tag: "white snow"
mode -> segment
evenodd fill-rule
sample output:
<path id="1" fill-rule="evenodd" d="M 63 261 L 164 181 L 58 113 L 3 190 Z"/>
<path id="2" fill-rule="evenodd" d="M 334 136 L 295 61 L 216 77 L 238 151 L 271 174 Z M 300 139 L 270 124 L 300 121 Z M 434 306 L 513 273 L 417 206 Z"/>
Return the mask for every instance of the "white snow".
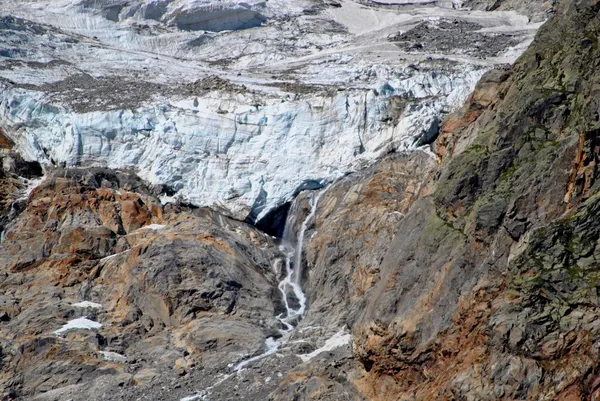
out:
<path id="1" fill-rule="evenodd" d="M 301 354 L 296 356 L 301 358 L 303 362 L 307 362 L 318 355 L 323 352 L 331 351 L 335 349 L 346 345 L 351 343 L 352 339 L 352 334 L 345 334 L 343 328 L 326 341 L 323 346 L 308 354 Z"/>
<path id="2" fill-rule="evenodd" d="M 97 309 L 102 308 L 102 305 L 98 303 L 96 303 L 89 301 L 80 301 L 82 302 L 78 302 L 71 305 L 75 307 L 86 308 L 93 308 Z"/>
<path id="3" fill-rule="evenodd" d="M 147 229 L 152 230 L 160 230 L 167 226 L 166 225 L 158 224 L 150 224 L 137 229 L 139 230 L 143 230 Z"/>
<path id="4" fill-rule="evenodd" d="M 99 352 L 105 360 L 113 362 L 125 362 L 126 360 L 126 356 L 118 353 L 117 352 L 107 351 L 99 351 Z"/>
<path id="5" fill-rule="evenodd" d="M 101 258 L 100 261 L 105 262 L 114 258 L 121 255 L 126 253 L 130 251 L 128 250 L 127 250 L 114 254 Z"/>
<path id="6" fill-rule="evenodd" d="M 45 160 L 44 147 L 54 160 L 65 160 L 70 164 L 85 158 L 93 165 L 106 165 L 114 168 L 135 166 L 140 176 L 154 183 L 167 183 L 176 189 L 180 197 L 198 205 L 222 206 L 235 217 L 244 219 L 264 191 L 267 195 L 260 216 L 287 200 L 303 183 L 311 180 L 331 181 L 377 157 L 390 148 L 409 149 L 417 135 L 428 129 L 443 109 L 457 107 L 466 97 L 484 70 L 467 67 L 450 75 L 425 73 L 409 78 L 383 81 L 376 87 L 382 95 L 356 90 L 324 96 L 313 96 L 300 101 L 287 101 L 266 97 L 262 101 L 264 106 L 257 108 L 250 106 L 252 99 L 246 95 L 212 94 L 198 100 L 197 110 L 184 101 L 172 106 L 143 107 L 135 111 L 92 112 L 81 114 L 63 110 L 58 115 L 47 112 L 42 95 L 5 90 L 0 93 L 0 111 L 9 125 L 28 124 L 19 135 L 12 135 L 21 150 L 30 159 Z M 421 108 L 406 113 L 397 125 L 383 122 L 389 113 L 387 98 L 406 94 L 421 102 Z M 218 108 L 229 110 L 227 115 L 218 114 Z"/>
<path id="7" fill-rule="evenodd" d="M 361 35 L 402 23 L 414 20 L 414 17 L 408 14 L 399 14 L 393 11 L 370 7 L 351 1 L 341 1 L 342 7 L 338 8 L 329 9 L 328 13 L 333 16 L 335 20 L 345 26 L 352 34 Z"/>
<path id="8" fill-rule="evenodd" d="M 81 317 L 69 321 L 59 329 L 53 333 L 57 335 L 61 334 L 70 330 L 81 329 L 90 330 L 95 329 L 99 329 L 103 325 L 95 321 L 90 320 L 85 317 Z"/>

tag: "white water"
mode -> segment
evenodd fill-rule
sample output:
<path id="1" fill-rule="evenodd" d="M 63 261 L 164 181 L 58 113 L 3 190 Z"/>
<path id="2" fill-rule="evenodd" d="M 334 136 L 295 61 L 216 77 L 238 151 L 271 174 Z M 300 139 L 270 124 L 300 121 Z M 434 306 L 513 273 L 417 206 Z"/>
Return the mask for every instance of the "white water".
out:
<path id="1" fill-rule="evenodd" d="M 326 191 L 325 189 L 312 196 L 313 198 L 311 204 L 311 210 L 309 214 L 302 223 L 300 231 L 298 235 L 297 243 L 295 253 L 294 265 L 295 273 L 295 283 L 299 285 L 301 281 L 302 275 L 302 256 L 303 244 L 305 233 L 309 223 L 313 218 L 316 212 L 316 208 L 319 200 Z"/>
<path id="2" fill-rule="evenodd" d="M 45 175 L 41 177 L 29 179 L 23 177 L 23 181 L 26 187 L 15 192 L 15 196 L 17 196 L 12 202 L 10 214 L 13 218 L 17 210 L 15 205 L 20 202 L 26 202 L 31 194 L 44 180 L 46 177 Z M 4 241 L 4 231 L 2 231 L 0 235 L 0 242 Z"/>
<path id="3" fill-rule="evenodd" d="M 281 250 L 285 252 L 286 258 L 285 262 L 286 274 L 283 280 L 279 283 L 278 287 L 282 295 L 283 302 L 286 310 L 285 316 L 280 315 L 276 318 L 286 327 L 280 330 L 282 336 L 279 340 L 272 337 L 267 338 L 265 342 L 267 350 L 261 354 L 241 362 L 234 367 L 234 372 L 239 372 L 251 363 L 264 358 L 277 352 L 282 343 L 286 342 L 294 329 L 298 321 L 304 314 L 306 310 L 306 297 L 301 287 L 302 267 L 302 252 L 305 233 L 309 224 L 315 215 L 319 199 L 325 192 L 325 190 L 313 192 L 311 202 L 311 210 L 302 223 L 296 238 L 295 232 L 296 218 L 293 207 L 287 220 L 284 232 Z M 298 303 L 297 307 L 292 306 L 289 297 L 290 294 L 289 289 Z"/>
<path id="4" fill-rule="evenodd" d="M 242 361 L 235 366 L 232 373 L 226 375 L 210 387 L 195 395 L 183 398 L 179 401 L 192 401 L 200 399 L 206 399 L 211 389 L 243 370 L 249 365 L 268 356 L 275 354 L 283 343 L 287 342 L 298 321 L 304 314 L 306 310 L 306 297 L 301 287 L 302 265 L 302 251 L 304 236 L 309 224 L 316 214 L 318 202 L 325 190 L 313 192 L 311 202 L 311 210 L 304 220 L 296 238 L 295 233 L 296 219 L 293 206 L 290 210 L 290 214 L 287 219 L 281 249 L 285 254 L 286 258 L 285 262 L 286 274 L 284 278 L 278 285 L 286 311 L 285 316 L 280 315 L 276 318 L 284 325 L 286 329 L 279 329 L 282 336 L 278 339 L 269 336 L 265 341 L 266 351 L 258 355 Z M 288 295 L 289 287 L 299 304 L 297 308 L 292 307 Z"/>
<path id="5" fill-rule="evenodd" d="M 235 366 L 234 371 L 239 372 L 243 370 L 247 366 L 252 363 L 256 361 L 264 358 L 277 352 L 281 342 L 276 340 L 272 337 L 268 337 L 265 342 L 267 349 L 264 353 L 251 358 L 241 362 Z"/>

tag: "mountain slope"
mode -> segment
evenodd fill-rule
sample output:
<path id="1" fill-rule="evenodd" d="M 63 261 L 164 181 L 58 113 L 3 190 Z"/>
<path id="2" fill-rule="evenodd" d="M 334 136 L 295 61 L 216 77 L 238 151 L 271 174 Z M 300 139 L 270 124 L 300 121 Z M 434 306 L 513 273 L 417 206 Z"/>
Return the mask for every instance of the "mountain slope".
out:
<path id="1" fill-rule="evenodd" d="M 289 201 L 301 190 L 321 186 L 372 163 L 390 149 L 412 149 L 436 133 L 441 118 L 461 105 L 482 74 L 491 67 L 514 61 L 531 40 L 539 25 L 512 11 L 485 12 L 460 9 L 415 4 L 388 7 L 374 3 L 364 4 L 350 0 L 329 4 L 317 0 L 295 1 L 112 1 L 32 0 L 0 3 L 0 125 L 24 157 L 47 166 L 133 168 L 142 179 L 163 187 L 163 201 L 179 199 L 200 206 L 209 206 L 235 218 L 254 222 Z"/>
<path id="2" fill-rule="evenodd" d="M 533 43 L 510 71 L 493 72 L 483 79 L 464 108 L 448 119 L 435 146 L 442 164 L 430 187 L 430 194 L 415 202 L 396 228 L 396 234 L 377 269 L 374 285 L 362 300 L 362 311 L 348 318 L 354 334 L 354 354 L 362 363 L 366 373 L 356 381 L 368 399 L 580 399 L 596 392 L 598 323 L 597 274 L 598 208 L 598 138 L 599 110 L 597 88 L 599 3 L 595 1 L 564 1 L 558 5 L 556 15 L 540 29 Z M 327 225 L 327 210 L 318 217 Z"/>
<path id="3" fill-rule="evenodd" d="M 598 159 L 600 155 L 599 53 L 600 1 L 564 0 L 515 65 L 486 72 L 463 107 L 444 120 L 432 148 L 403 153 L 390 151 L 373 165 L 340 178 L 321 192 L 301 191 L 290 206 L 286 225 L 296 242 L 283 244 L 250 225 L 209 210 L 183 205 L 162 205 L 158 196 L 163 190 L 141 180 L 130 171 L 57 169 L 7 218 L 0 246 L 0 326 L 3 397 L 9 399 L 57 400 L 205 399 L 292 400 L 573 400 L 600 398 L 600 298 Z M 308 310 L 289 332 L 281 316 L 303 302 L 281 289 L 290 244 L 296 246 L 296 283 L 305 289 Z M 23 185 L 15 173 L 35 177 L 35 166 L 7 169 L 6 192 Z M 88 329 L 60 331 L 63 324 L 74 320 Z"/>

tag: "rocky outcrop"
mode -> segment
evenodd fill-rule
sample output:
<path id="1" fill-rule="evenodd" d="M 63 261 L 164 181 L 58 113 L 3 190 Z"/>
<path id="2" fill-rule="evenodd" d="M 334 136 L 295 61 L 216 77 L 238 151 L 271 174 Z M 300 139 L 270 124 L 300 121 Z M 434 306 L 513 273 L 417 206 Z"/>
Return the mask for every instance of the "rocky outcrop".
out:
<path id="1" fill-rule="evenodd" d="M 310 234 L 310 241 L 306 248 L 307 265 L 311 267 L 306 285 L 311 307 L 306 318 L 307 324 L 345 324 L 351 315 L 357 313 L 365 296 L 379 280 L 381 259 L 398 233 L 397 226 L 414 202 L 427 193 L 427 177 L 432 178 L 435 170 L 435 161 L 428 153 L 420 151 L 407 154 L 391 154 L 375 166 L 358 174 L 347 177 L 332 185 L 321 198 L 315 223 L 318 228 Z"/>
<path id="2" fill-rule="evenodd" d="M 430 194 L 414 203 L 400 223 L 379 267 L 379 278 L 368 295 L 361 313 L 349 323 L 353 326 L 355 354 L 364 366 L 365 375 L 355 382 L 367 399 L 394 399 L 578 399 L 594 397 L 598 354 L 595 345 L 597 338 L 596 262 L 597 220 L 593 215 L 597 202 L 597 123 L 596 84 L 598 3 L 594 1 L 564 1 L 555 15 L 539 32 L 533 44 L 510 71 L 493 72 L 486 77 L 463 109 L 447 121 L 435 146 L 442 163 L 437 179 L 431 184 Z M 553 40 L 559 31 L 562 41 Z"/>
<path id="3" fill-rule="evenodd" d="M 4 398 L 31 398 L 35 395 L 47 393 L 48 399 L 73 392 L 73 400 L 98 397 L 98 387 L 143 385 L 175 379 L 203 366 L 219 366 L 257 351 L 270 327 L 276 326 L 274 317 L 281 301 L 274 292 L 277 274 L 270 263 L 279 252 L 272 239 L 244 224 L 203 209 L 187 211 L 171 207 L 164 210 L 145 184 L 130 174 L 100 170 L 56 172 L 29 195 L 25 209 L 6 227 L 0 249 L 0 329 Z"/>
<path id="4" fill-rule="evenodd" d="M 529 15 L 532 20 L 537 21 L 542 21 L 548 18 L 553 13 L 557 3 L 557 0 L 536 0 L 530 1 L 508 0 L 467 0 L 462 2 L 462 6 L 478 10 L 517 10 L 525 14 Z"/>

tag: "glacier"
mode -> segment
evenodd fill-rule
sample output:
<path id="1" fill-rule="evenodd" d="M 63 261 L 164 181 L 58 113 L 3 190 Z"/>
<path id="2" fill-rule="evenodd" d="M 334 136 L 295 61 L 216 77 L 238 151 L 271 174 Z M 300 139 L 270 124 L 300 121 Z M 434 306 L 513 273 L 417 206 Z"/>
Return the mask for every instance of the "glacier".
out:
<path id="1" fill-rule="evenodd" d="M 376 161 L 382 154 L 413 149 L 427 143 L 435 133 L 443 116 L 461 106 L 483 73 L 495 66 L 514 61 L 531 40 L 538 26 L 513 12 L 481 12 L 460 9 L 460 2 L 436 2 L 435 7 L 362 3 L 346 0 L 329 4 L 319 2 L 274 0 L 249 2 L 194 0 L 117 1 L 31 1 L 0 5 L 0 15 L 9 14 L 18 18 L 0 16 L 0 129 L 27 159 L 41 161 L 46 166 L 101 166 L 135 170 L 139 176 L 161 189 L 163 202 L 181 201 L 214 208 L 236 218 L 257 221 L 288 201 L 303 188 L 316 188 Z M 479 34 L 511 39 L 494 54 L 480 57 L 464 50 L 471 46 L 468 36 L 458 30 L 455 48 L 430 51 L 410 50 L 397 46 L 389 37 L 407 32 L 421 24 L 437 30 L 445 20 L 467 22 Z"/>

